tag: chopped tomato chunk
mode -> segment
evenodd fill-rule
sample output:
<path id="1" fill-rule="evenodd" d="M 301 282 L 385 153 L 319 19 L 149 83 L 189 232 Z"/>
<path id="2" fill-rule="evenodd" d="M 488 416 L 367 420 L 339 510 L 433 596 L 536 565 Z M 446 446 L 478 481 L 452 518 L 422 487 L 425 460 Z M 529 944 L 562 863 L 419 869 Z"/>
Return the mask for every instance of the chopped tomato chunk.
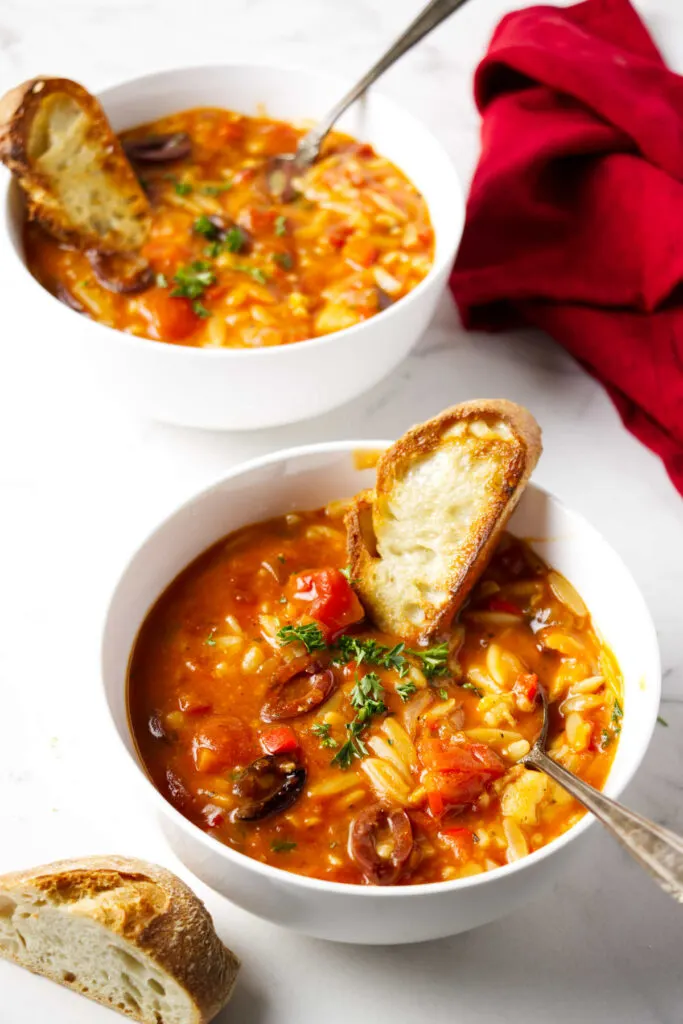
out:
<path id="1" fill-rule="evenodd" d="M 418 742 L 418 749 L 421 760 L 428 770 L 425 779 L 430 811 L 436 817 L 443 813 L 446 808 L 461 807 L 474 802 L 480 796 L 487 784 L 504 775 L 505 767 L 499 757 L 486 744 L 449 742 L 435 736 L 425 736 Z"/>
<path id="2" fill-rule="evenodd" d="M 344 246 L 344 255 L 347 260 L 355 266 L 362 268 L 368 268 L 377 260 L 379 253 L 378 247 L 365 238 L 356 236 L 350 239 Z"/>
<path id="3" fill-rule="evenodd" d="M 315 572 L 304 573 L 296 577 L 294 598 L 307 603 L 306 614 L 320 623 L 329 630 L 335 631 L 362 620 L 365 616 L 365 612 L 352 587 L 344 575 L 338 569 L 323 569 Z"/>
<path id="4" fill-rule="evenodd" d="M 211 719 L 197 731 L 192 740 L 192 753 L 197 772 L 217 773 L 235 765 L 250 760 L 250 738 L 243 724 L 239 719 L 228 717 Z"/>
<path id="5" fill-rule="evenodd" d="M 327 239 L 330 246 L 334 249 L 342 249 L 350 236 L 354 233 L 354 229 L 351 225 L 343 224 L 336 224 L 327 232 Z"/>
<path id="6" fill-rule="evenodd" d="M 183 298 L 172 298 L 166 290 L 161 288 L 153 288 L 139 296 L 138 308 L 143 317 L 148 321 L 154 338 L 170 341 L 177 341 L 185 338 L 194 331 L 200 322 L 199 318 L 194 313 L 188 300 Z"/>
<path id="7" fill-rule="evenodd" d="M 490 598 L 487 604 L 487 610 L 503 612 L 521 617 L 525 616 L 524 615 L 523 611 L 516 605 L 502 598 L 496 597 L 495 596 Z"/>
<path id="8" fill-rule="evenodd" d="M 513 691 L 524 696 L 529 703 L 533 703 L 538 695 L 538 676 L 533 673 L 520 673 L 517 678 L 513 687 Z"/>
<path id="9" fill-rule="evenodd" d="M 464 827 L 448 827 L 440 829 L 440 834 L 447 838 L 457 857 L 462 860 L 469 858 L 471 855 L 474 842 L 474 835 L 471 829 Z"/>
<path id="10" fill-rule="evenodd" d="M 264 750 L 270 754 L 275 754 L 292 752 L 299 748 L 299 742 L 293 730 L 287 726 L 283 726 L 273 728 L 262 734 L 260 738 L 261 744 Z"/>

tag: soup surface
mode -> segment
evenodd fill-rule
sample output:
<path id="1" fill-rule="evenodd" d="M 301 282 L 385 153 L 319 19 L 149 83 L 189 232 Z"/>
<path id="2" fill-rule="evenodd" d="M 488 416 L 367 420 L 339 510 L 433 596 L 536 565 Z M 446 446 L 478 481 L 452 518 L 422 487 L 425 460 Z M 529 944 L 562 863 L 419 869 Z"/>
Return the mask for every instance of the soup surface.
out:
<path id="1" fill-rule="evenodd" d="M 612 656 L 597 638 L 584 602 L 564 578 L 547 567 L 524 543 L 507 534 L 452 630 L 432 647 L 409 651 L 398 637 L 382 635 L 369 625 L 345 575 L 346 535 L 341 501 L 318 511 L 293 514 L 242 529 L 210 548 L 172 583 L 145 620 L 131 659 L 128 702 L 133 731 L 143 762 L 156 786 L 184 815 L 222 842 L 255 859 L 298 873 L 346 883 L 393 884 L 435 882 L 491 870 L 541 847 L 573 824 L 584 812 L 551 780 L 516 763 L 528 750 L 540 728 L 539 683 L 547 689 L 552 706 L 550 745 L 553 757 L 595 786 L 602 787 L 613 758 L 622 714 L 622 680 Z"/>
<path id="2" fill-rule="evenodd" d="M 267 167 L 271 156 L 294 151 L 303 129 L 264 117 L 249 117 L 222 109 L 204 108 L 182 112 L 121 134 L 150 200 L 153 217 L 151 235 L 141 253 L 155 273 L 150 286 L 136 294 L 117 294 L 101 284 L 86 255 L 52 239 L 35 222 L 25 225 L 25 247 L 30 270 L 44 286 L 74 308 L 111 327 L 157 340 L 207 347 L 261 347 L 291 343 L 330 333 L 366 320 L 402 297 L 424 278 L 432 263 L 434 240 L 426 203 L 411 183 L 391 162 L 376 154 L 371 146 L 334 131 L 327 139 L 322 158 L 295 183 L 296 196 L 286 203 L 272 199 Z M 144 151 L 144 140 L 169 133 L 184 140 L 187 156 L 155 163 L 133 158 Z"/>

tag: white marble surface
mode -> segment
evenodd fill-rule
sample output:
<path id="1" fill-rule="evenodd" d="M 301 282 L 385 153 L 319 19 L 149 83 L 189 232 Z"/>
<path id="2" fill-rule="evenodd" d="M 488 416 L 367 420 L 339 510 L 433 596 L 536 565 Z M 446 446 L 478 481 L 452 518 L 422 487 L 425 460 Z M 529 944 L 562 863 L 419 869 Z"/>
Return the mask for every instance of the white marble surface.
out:
<path id="1" fill-rule="evenodd" d="M 387 380 L 353 404 L 310 423 L 244 436 L 198 433 L 137 421 L 83 394 L 78 367 L 64 365 L 58 380 L 41 376 L 40 345 L 60 343 L 46 324 L 37 323 L 0 276 L 0 722 L 0 871 L 84 852 L 130 852 L 179 868 L 126 780 L 120 781 L 100 702 L 96 643 L 106 594 L 124 556 L 168 508 L 243 457 L 311 439 L 394 435 L 451 402 L 478 396 L 506 396 L 530 406 L 544 427 L 546 449 L 536 479 L 588 516 L 623 555 L 642 587 L 659 629 L 664 667 L 663 717 L 642 769 L 626 795 L 634 807 L 683 832 L 683 644 L 681 639 L 683 572 L 683 505 L 657 460 L 627 434 L 601 388 L 548 339 L 528 331 L 494 337 L 463 334 L 447 297 L 416 353 Z M 571 874 L 518 915 L 457 938 L 415 947 L 372 949 L 329 945 L 275 930 L 198 885 L 224 935 L 245 961 L 237 993 L 220 1024 L 341 1024 L 350 1020 L 400 1024 L 424 1021 L 522 1024 L 527 1021 L 679 1024 L 683 997 L 680 961 L 683 915 L 595 826 L 583 843 Z M 420 7 L 420 0 L 182 0 L 3 0 L 0 4 L 0 91 L 35 73 L 64 73 L 96 89 L 120 77 L 166 66 L 256 57 L 359 73 Z M 470 176 L 477 150 L 477 119 L 469 93 L 472 70 L 508 0 L 475 0 L 387 75 L 384 88 L 423 118 L 442 137 L 465 180 Z M 1 1024 L 109 1022 L 108 1012 L 0 962 Z M 639 0 L 668 59 L 683 71 L 683 11 L 678 0 Z"/>

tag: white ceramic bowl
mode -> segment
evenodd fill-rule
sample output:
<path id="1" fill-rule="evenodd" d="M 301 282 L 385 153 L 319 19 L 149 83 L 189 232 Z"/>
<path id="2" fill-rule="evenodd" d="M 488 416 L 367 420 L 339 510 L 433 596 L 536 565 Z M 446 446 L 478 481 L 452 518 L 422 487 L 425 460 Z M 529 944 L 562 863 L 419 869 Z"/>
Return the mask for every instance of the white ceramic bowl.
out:
<path id="1" fill-rule="evenodd" d="M 159 595 L 183 568 L 213 543 L 240 526 L 298 509 L 314 509 L 335 498 L 349 496 L 374 483 L 374 471 L 355 469 L 353 451 L 386 448 L 387 441 L 326 443 L 277 453 L 234 469 L 220 482 L 197 495 L 166 519 L 142 545 L 124 572 L 108 609 L 102 648 L 105 695 L 114 726 L 139 775 L 140 794 L 154 803 L 166 838 L 178 857 L 200 878 L 241 907 L 280 925 L 326 939 L 374 944 L 415 942 L 454 934 L 488 922 L 526 903 L 544 883 L 557 879 L 576 847 L 575 841 L 593 819 L 588 815 L 561 837 L 522 860 L 480 876 L 449 882 L 401 887 L 374 888 L 327 882 L 300 876 L 260 863 L 223 845 L 183 817 L 152 785 L 137 757 L 128 727 L 125 692 L 128 659 L 142 621 Z M 660 664 L 655 630 L 643 598 L 623 562 L 591 525 L 542 489 L 530 485 L 513 518 L 510 528 L 520 537 L 531 538 L 534 549 L 575 585 L 592 612 L 594 623 L 618 659 L 625 678 L 624 723 L 615 759 L 605 791 L 617 797 L 639 766 L 655 725 L 660 693 Z"/>
<path id="2" fill-rule="evenodd" d="M 339 122 L 339 129 L 370 143 L 405 172 L 426 198 L 436 235 L 435 263 L 425 279 L 409 294 L 387 310 L 358 325 L 327 336 L 292 345 L 254 350 L 210 350 L 160 343 L 113 330 L 74 313 L 51 296 L 27 273 L 21 242 L 22 205 L 17 187 L 7 179 L 0 201 L 0 239 L 18 262 L 16 280 L 24 305 L 33 310 L 33 324 L 51 325 L 51 338 L 63 351 L 62 365 L 82 365 L 84 381 L 92 380 L 107 394 L 145 417 L 187 426 L 238 430 L 275 426 L 316 416 L 348 401 L 379 382 L 406 356 L 427 326 L 447 278 L 461 235 L 464 219 L 463 195 L 451 161 L 427 129 L 394 103 L 372 90 L 365 100 L 354 105 Z M 103 91 L 99 96 L 116 131 L 177 111 L 202 105 L 221 106 L 254 115 L 264 106 L 270 116 L 292 121 L 318 118 L 345 92 L 349 83 L 319 73 L 248 65 L 178 69 L 137 78 Z"/>

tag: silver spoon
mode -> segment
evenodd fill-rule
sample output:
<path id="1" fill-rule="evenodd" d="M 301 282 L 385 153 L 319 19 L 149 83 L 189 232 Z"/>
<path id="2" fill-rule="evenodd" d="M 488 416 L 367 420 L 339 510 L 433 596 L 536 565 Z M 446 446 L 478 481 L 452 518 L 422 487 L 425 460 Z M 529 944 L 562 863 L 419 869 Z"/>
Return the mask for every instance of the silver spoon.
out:
<path id="1" fill-rule="evenodd" d="M 541 731 L 531 750 L 520 761 L 528 768 L 542 771 L 554 780 L 591 812 L 621 843 L 638 863 L 647 870 L 659 885 L 677 901 L 683 902 L 683 838 L 632 811 L 598 791 L 556 762 L 545 751 L 549 721 L 549 708 L 547 694 L 541 685 L 537 688 L 543 703 L 543 723 Z"/>
<path id="2" fill-rule="evenodd" d="M 284 154 L 271 158 L 268 167 L 268 187 L 271 194 L 285 202 L 290 201 L 298 195 L 292 184 L 292 179 L 300 175 L 317 160 L 324 139 L 340 116 L 397 60 L 457 9 L 468 0 L 431 0 L 404 32 L 363 77 L 320 121 L 317 125 L 302 137 L 294 154 Z"/>

